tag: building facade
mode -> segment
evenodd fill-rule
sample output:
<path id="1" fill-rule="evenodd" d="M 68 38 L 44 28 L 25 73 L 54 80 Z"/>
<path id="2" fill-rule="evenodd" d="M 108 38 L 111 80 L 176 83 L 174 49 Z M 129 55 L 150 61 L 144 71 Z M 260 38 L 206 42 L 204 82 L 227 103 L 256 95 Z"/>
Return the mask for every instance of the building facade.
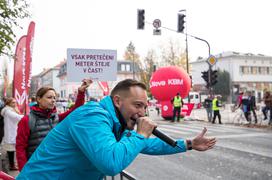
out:
<path id="1" fill-rule="evenodd" d="M 231 52 L 224 52 L 226 53 L 221 53 L 215 56 L 218 62 L 214 65 L 213 70 L 218 70 L 225 71 L 229 72 L 231 81 L 230 82 L 231 92 L 234 98 L 239 92 L 244 91 L 254 91 L 256 97 L 260 100 L 263 96 L 263 92 L 266 90 L 272 91 L 272 56 L 267 56 L 260 54 L 255 55 L 255 54 L 248 53 L 244 54 L 245 53 Z M 192 71 L 191 72 L 193 80 L 193 86 L 195 90 L 201 91 L 205 91 L 205 82 L 202 78 L 202 71 L 207 71 L 209 67 L 206 59 L 200 58 L 196 61 L 190 63 L 192 67 Z"/>

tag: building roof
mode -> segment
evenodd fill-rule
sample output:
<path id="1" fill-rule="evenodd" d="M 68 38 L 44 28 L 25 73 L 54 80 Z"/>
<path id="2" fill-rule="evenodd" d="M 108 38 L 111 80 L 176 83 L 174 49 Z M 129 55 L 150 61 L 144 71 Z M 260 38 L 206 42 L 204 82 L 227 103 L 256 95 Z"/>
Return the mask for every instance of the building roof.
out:
<path id="1" fill-rule="evenodd" d="M 221 58 L 236 57 L 252 57 L 257 58 L 259 57 L 267 59 L 272 59 L 272 56 L 268 56 L 261 54 L 244 53 L 243 53 L 232 51 L 226 51 L 228 52 L 223 52 L 214 56 L 217 58 Z M 190 62 L 190 64 L 192 64 L 202 62 L 208 60 L 206 59 L 208 58 L 198 57 L 196 61 Z"/>

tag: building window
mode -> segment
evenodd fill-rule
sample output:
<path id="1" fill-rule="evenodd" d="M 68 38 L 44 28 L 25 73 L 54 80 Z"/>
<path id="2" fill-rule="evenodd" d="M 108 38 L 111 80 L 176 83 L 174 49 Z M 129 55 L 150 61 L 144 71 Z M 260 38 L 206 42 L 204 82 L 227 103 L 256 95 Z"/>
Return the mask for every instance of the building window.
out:
<path id="1" fill-rule="evenodd" d="M 255 75 L 256 75 L 258 70 L 257 67 L 251 67 L 251 73 Z"/>
<path id="2" fill-rule="evenodd" d="M 240 66 L 240 74 L 244 74 L 244 66 Z"/>
<path id="3" fill-rule="evenodd" d="M 267 68 L 265 67 L 259 67 L 259 74 L 265 75 L 266 73 L 267 75 Z"/>
<path id="4" fill-rule="evenodd" d="M 249 70 L 250 68 L 245 66 L 244 69 L 244 74 L 249 74 Z"/>
<path id="5" fill-rule="evenodd" d="M 125 64 L 121 64 L 121 71 L 125 71 L 126 69 L 126 68 Z"/>
<path id="6" fill-rule="evenodd" d="M 269 74 L 272 75 L 272 67 L 269 67 Z"/>
<path id="7" fill-rule="evenodd" d="M 258 67 L 258 74 L 261 74 L 261 67 Z"/>
<path id="8" fill-rule="evenodd" d="M 126 64 L 126 71 L 130 72 L 131 71 L 130 64 Z"/>

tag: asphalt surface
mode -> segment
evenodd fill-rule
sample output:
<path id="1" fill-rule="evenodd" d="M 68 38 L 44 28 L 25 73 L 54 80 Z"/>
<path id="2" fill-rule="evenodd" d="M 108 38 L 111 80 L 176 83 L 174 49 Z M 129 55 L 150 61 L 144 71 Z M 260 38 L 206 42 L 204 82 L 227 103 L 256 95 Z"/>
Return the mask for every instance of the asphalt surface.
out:
<path id="1" fill-rule="evenodd" d="M 243 123 L 241 124 L 233 124 L 227 117 L 223 118 L 223 125 L 208 123 L 201 115 L 200 110 L 194 112 L 196 116 L 201 117 L 198 119 L 194 119 L 182 121 L 178 123 L 172 123 L 164 120 L 158 116 L 152 114 L 158 125 L 160 125 L 157 127 L 174 138 L 191 138 L 195 136 L 201 131 L 203 127 L 207 127 L 208 131 L 207 136 L 217 137 L 217 143 L 214 149 L 204 152 L 193 151 L 172 155 L 159 156 L 139 155 L 131 165 L 126 170 L 138 179 L 145 180 L 162 180 L 175 179 L 198 180 L 213 180 L 217 179 L 232 180 L 272 180 L 272 128 L 266 125 L 264 121 L 262 125 L 257 126 Z"/>

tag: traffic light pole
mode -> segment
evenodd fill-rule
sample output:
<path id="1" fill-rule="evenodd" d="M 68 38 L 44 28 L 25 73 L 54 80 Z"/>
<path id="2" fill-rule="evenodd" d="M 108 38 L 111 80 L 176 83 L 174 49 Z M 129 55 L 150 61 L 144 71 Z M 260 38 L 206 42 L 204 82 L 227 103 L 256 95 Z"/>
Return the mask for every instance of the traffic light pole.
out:
<path id="1" fill-rule="evenodd" d="M 211 85 L 212 87 L 211 83 L 212 85 L 211 81 L 211 77 L 212 67 L 209 63 L 208 78 L 209 76 L 209 88 L 208 89 L 210 97 L 211 97 L 212 93 L 212 92 Z"/>

